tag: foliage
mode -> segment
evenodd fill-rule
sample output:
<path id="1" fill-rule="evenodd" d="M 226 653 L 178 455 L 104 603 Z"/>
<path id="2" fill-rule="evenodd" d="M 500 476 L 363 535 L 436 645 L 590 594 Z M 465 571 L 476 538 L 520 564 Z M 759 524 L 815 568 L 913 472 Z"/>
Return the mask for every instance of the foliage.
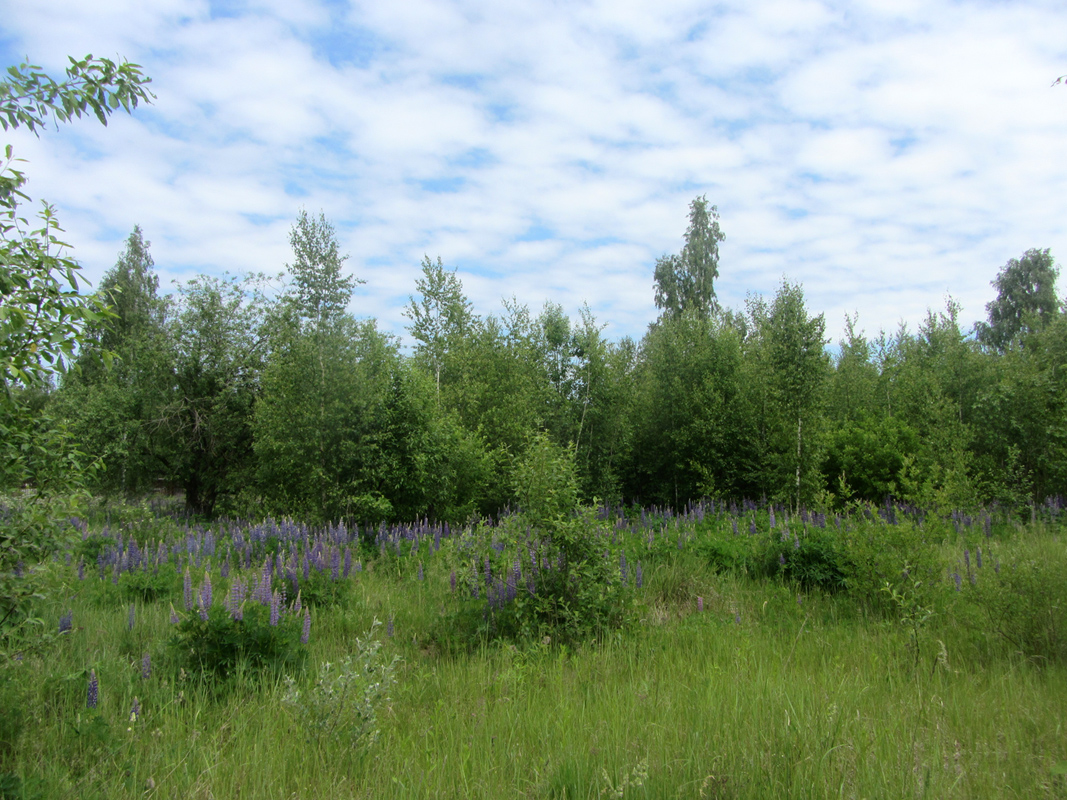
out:
<path id="1" fill-rule="evenodd" d="M 389 659 L 381 652 L 382 642 L 374 636 L 381 624 L 376 618 L 366 634 L 355 639 L 354 651 L 336 663 L 321 662 L 314 684 L 310 689 L 301 692 L 295 679 L 287 675 L 284 679 L 286 691 L 282 701 L 302 722 L 313 738 L 319 741 L 343 741 L 356 753 L 362 753 L 374 746 L 380 736 L 378 713 L 382 706 L 390 702 L 390 692 L 396 681 L 396 670 L 400 660 L 397 655 Z"/>
<path id="2" fill-rule="evenodd" d="M 215 605 L 208 610 L 206 620 L 197 612 L 185 613 L 168 642 L 168 649 L 178 664 L 191 673 L 208 677 L 231 678 L 241 669 L 268 669 L 280 674 L 284 669 L 301 665 L 306 657 L 306 646 L 300 643 L 302 620 L 293 614 L 282 614 L 276 625 L 271 624 L 270 607 L 252 601 L 244 606 L 242 619 L 236 619 L 223 606 Z"/>
<path id="3" fill-rule="evenodd" d="M 688 310 L 700 316 L 706 316 L 716 309 L 714 281 L 718 276 L 718 244 L 726 238 L 719 226 L 716 206 L 708 208 L 706 196 L 694 199 L 690 205 L 689 225 L 685 234 L 685 244 L 679 255 L 664 256 L 657 260 L 654 276 L 656 286 L 655 305 L 669 316 L 678 316 Z"/>
<path id="4" fill-rule="evenodd" d="M 19 201 L 29 199 L 23 191 L 26 175 L 12 168 L 13 155 L 9 144 L 0 172 L 0 439 L 0 491 L 20 490 L 28 481 L 32 489 L 5 504 L 6 519 L 0 534 L 0 654 L 7 656 L 14 641 L 24 647 L 40 641 L 40 627 L 26 609 L 26 601 L 40 593 L 47 570 L 38 567 L 38 562 L 68 543 L 71 529 L 66 522 L 80 503 L 86 465 L 60 425 L 27 404 L 36 391 L 49 385 L 53 375 L 66 369 L 85 337 L 86 326 L 102 322 L 109 314 L 102 299 L 79 294 L 79 264 L 61 254 L 68 246 L 56 236 L 62 232 L 52 208 L 46 204 L 39 215 L 41 227 L 34 230 L 19 213 Z M 0 122 L 4 129 L 26 127 L 36 133 L 51 115 L 58 122 L 92 111 L 102 123 L 119 105 L 128 111 L 152 96 L 137 65 L 87 57 L 80 61 L 72 59 L 65 82 L 58 82 L 28 64 L 10 68 L 0 86 Z"/>
<path id="5" fill-rule="evenodd" d="M 1028 249 L 1020 259 L 1010 259 L 991 284 L 997 289 L 997 298 L 986 305 L 989 323 L 979 323 L 975 332 L 979 341 L 1002 352 L 1043 327 L 1055 316 L 1059 308 L 1059 299 L 1056 294 L 1055 285 L 1059 271 L 1048 249 Z"/>
<path id="6" fill-rule="evenodd" d="M 1052 546 L 1027 541 L 1020 535 L 1002 545 L 979 547 L 956 567 L 962 599 L 978 608 L 981 618 L 977 626 L 999 638 L 1013 650 L 1028 658 L 1064 662 L 1067 658 L 1067 589 L 1063 577 L 1067 561 L 1062 542 Z M 984 549 L 984 565 L 981 553 Z"/>
<path id="7" fill-rule="evenodd" d="M 926 608 L 938 608 L 937 598 L 940 591 L 942 567 L 936 548 L 940 543 L 928 529 L 912 519 L 902 519 L 889 523 L 873 514 L 868 507 L 865 513 L 872 521 L 868 524 L 846 525 L 843 535 L 843 572 L 848 592 L 853 599 L 871 609 L 885 611 L 898 608 L 892 592 L 904 594 L 910 603 Z"/>

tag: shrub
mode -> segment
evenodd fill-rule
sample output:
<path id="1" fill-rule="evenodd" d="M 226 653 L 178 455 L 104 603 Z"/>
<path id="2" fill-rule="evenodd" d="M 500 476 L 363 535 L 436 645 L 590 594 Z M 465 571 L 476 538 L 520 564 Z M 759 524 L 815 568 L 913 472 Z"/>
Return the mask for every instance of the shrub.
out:
<path id="1" fill-rule="evenodd" d="M 942 568 L 934 542 L 922 526 L 911 520 L 904 520 L 892 525 L 874 517 L 873 519 L 849 522 L 843 534 L 843 559 L 841 563 L 845 586 L 852 597 L 870 608 L 882 611 L 896 611 L 892 591 L 907 592 L 912 601 L 924 607 L 931 608 L 937 605 L 936 597 L 943 585 Z"/>
<path id="2" fill-rule="evenodd" d="M 389 661 L 381 652 L 381 641 L 373 637 L 381 623 L 376 618 L 366 636 L 356 638 L 354 654 L 346 656 L 338 665 L 324 662 L 320 665 L 315 683 L 308 691 L 299 691 L 295 678 L 287 675 L 284 680 L 287 689 L 282 702 L 301 719 L 311 736 L 317 739 L 328 738 L 344 738 L 357 752 L 369 749 L 379 738 L 377 710 L 390 700 L 389 693 L 395 682 L 395 671 L 400 659 L 395 656 Z"/>
<path id="3" fill-rule="evenodd" d="M 983 564 L 979 566 L 978 550 L 968 556 L 955 572 L 963 599 L 978 608 L 986 629 L 1005 641 L 1015 650 L 1027 657 L 1051 660 L 1067 660 L 1067 584 L 1063 577 L 1067 568 L 1067 556 L 1062 545 L 1042 547 L 1029 542 L 1016 540 L 1005 547 L 986 552 Z"/>
<path id="4" fill-rule="evenodd" d="M 206 613 L 206 619 L 197 612 L 190 612 L 178 623 L 177 630 L 168 643 L 168 648 L 180 664 L 191 673 L 226 678 L 231 676 L 240 665 L 277 671 L 302 663 L 306 656 L 306 648 L 301 642 L 302 619 L 294 614 L 280 614 L 273 625 L 271 608 L 257 603 L 248 603 L 243 609 L 241 619 L 235 619 L 228 610 L 220 606 L 212 606 Z"/>

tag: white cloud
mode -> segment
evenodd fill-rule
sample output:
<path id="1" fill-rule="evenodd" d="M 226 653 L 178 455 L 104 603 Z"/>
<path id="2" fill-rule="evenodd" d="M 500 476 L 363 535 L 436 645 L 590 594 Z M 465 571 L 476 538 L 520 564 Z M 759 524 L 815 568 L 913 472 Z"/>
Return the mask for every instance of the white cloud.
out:
<path id="1" fill-rule="evenodd" d="M 1067 89 L 1048 86 L 1067 66 L 1067 10 L 1052 2 L 987 3 L 776 0 L 757 2 L 648 4 L 634 0 L 576 3 L 420 2 L 325 4 L 271 0 L 249 3 L 238 16 L 212 16 L 210 3 L 190 1 L 77 3 L 41 0 L 7 10 L 3 54 L 13 64 L 26 54 L 55 73 L 69 54 L 120 55 L 141 63 L 154 80 L 157 103 L 103 129 L 86 120 L 34 139 L 19 131 L 8 137 L 27 158 L 32 193 L 55 202 L 91 278 L 110 267 L 134 223 L 142 224 L 164 280 L 205 270 L 279 270 L 288 258 L 287 230 L 300 207 L 326 211 L 357 274 L 368 278 L 352 305 L 398 333 L 423 253 L 460 267 L 468 293 L 481 313 L 496 313 L 500 297 L 516 294 L 536 311 L 550 298 L 574 314 L 585 299 L 613 334 L 639 336 L 653 315 L 652 267 L 656 256 L 679 249 L 691 197 L 705 193 L 723 216 L 719 298 L 739 308 L 747 291 L 773 292 L 783 277 L 803 282 L 810 310 L 825 313 L 835 339 L 846 312 L 858 311 L 868 333 L 907 319 L 913 326 L 950 291 L 965 305 L 964 319 L 981 318 L 996 269 L 1031 246 L 1067 253 L 1065 214 Z M 522 241 L 535 225 L 549 238 Z"/>

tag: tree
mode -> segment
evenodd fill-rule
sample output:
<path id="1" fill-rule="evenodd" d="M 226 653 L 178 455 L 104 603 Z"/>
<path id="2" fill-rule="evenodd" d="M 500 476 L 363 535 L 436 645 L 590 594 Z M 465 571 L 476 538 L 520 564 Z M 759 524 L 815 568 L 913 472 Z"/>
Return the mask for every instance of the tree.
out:
<path id="1" fill-rule="evenodd" d="M 804 501 L 813 499 L 812 493 L 819 484 L 817 438 L 823 392 L 829 369 L 829 359 L 825 351 L 825 321 L 823 315 L 808 316 L 801 286 L 783 282 L 769 308 L 760 302 L 750 306 L 762 363 L 767 375 L 772 410 L 776 411 L 775 455 L 767 468 L 776 475 L 771 484 L 781 494 L 791 482 L 793 499 L 797 508 Z"/>
<path id="2" fill-rule="evenodd" d="M 40 213 L 41 227 L 33 230 L 18 210 L 20 201 L 30 199 L 23 191 L 26 175 L 13 168 L 12 148 L 8 144 L 0 171 L 0 440 L 0 489 L 12 489 L 29 483 L 32 492 L 10 498 L 11 507 L 0 533 L 0 658 L 10 655 L 10 643 L 37 623 L 28 616 L 26 601 L 39 591 L 46 569 L 21 573 L 20 563 L 31 567 L 67 542 L 72 530 L 67 523 L 78 504 L 69 499 L 83 487 L 84 465 L 62 430 L 46 418 L 30 412 L 27 400 L 33 389 L 43 387 L 72 360 L 84 338 L 86 325 L 102 320 L 108 313 L 101 298 L 84 296 L 78 293 L 79 264 L 62 254 L 68 246 L 56 236 L 61 231 L 52 208 L 46 204 Z M 91 110 L 103 124 L 119 105 L 128 111 L 152 97 L 138 65 L 88 57 L 80 62 L 72 58 L 66 81 L 58 82 L 28 64 L 10 68 L 0 86 L 0 124 L 5 129 L 27 127 L 36 134 L 50 117 L 59 123 Z"/>
<path id="3" fill-rule="evenodd" d="M 253 446 L 252 415 L 261 382 L 265 345 L 263 331 L 270 306 L 262 290 L 263 276 L 255 275 L 240 279 L 229 276 L 223 279 L 202 276 L 181 287 L 176 312 L 168 325 L 173 368 L 172 391 L 157 420 L 170 443 L 157 453 L 169 476 L 184 488 L 186 505 L 192 512 L 212 517 L 223 499 L 235 496 L 251 479 Z"/>
<path id="4" fill-rule="evenodd" d="M 151 488 L 164 471 L 157 455 L 164 447 L 158 422 L 173 382 L 173 364 L 165 326 L 170 302 L 158 294 L 158 281 L 149 247 L 139 226 L 134 228 L 115 266 L 106 273 L 98 291 L 115 315 L 104 323 L 89 325 L 76 366 L 65 378 L 56 405 L 68 421 L 79 445 L 99 458 L 101 464 L 92 481 L 96 490 L 130 493 Z M 115 356 L 106 367 L 99 357 L 103 351 Z"/>
<path id="5" fill-rule="evenodd" d="M 685 243 L 680 254 L 664 256 L 657 260 L 654 276 L 656 286 L 655 303 L 666 315 L 677 316 L 689 308 L 701 316 L 706 316 L 716 307 L 714 281 L 718 276 L 718 244 L 726 237 L 719 228 L 717 208 L 713 205 L 708 209 L 706 196 L 694 198 L 690 205 L 689 226 L 684 237 Z"/>
<path id="6" fill-rule="evenodd" d="M 976 330 L 979 341 L 1002 352 L 1027 335 L 1044 327 L 1056 314 L 1059 308 L 1055 285 L 1059 270 L 1050 254 L 1050 250 L 1029 249 L 1020 259 L 1010 259 L 991 284 L 998 290 L 998 297 L 986 305 L 989 323 L 978 323 Z"/>
<path id="7" fill-rule="evenodd" d="M 442 370 L 446 359 L 458 340 L 470 333 L 473 321 L 471 305 L 463 293 L 462 284 L 454 271 L 446 272 L 440 257 L 435 264 L 425 255 L 422 263 L 423 277 L 416 280 L 416 288 L 421 295 L 420 303 L 411 297 L 403 314 L 413 322 L 407 329 L 419 343 L 415 354 L 427 363 L 435 379 L 438 399 L 440 395 Z"/>
<path id="8" fill-rule="evenodd" d="M 318 218 L 311 218 L 305 210 L 301 210 L 297 221 L 290 233 L 290 241 L 294 254 L 294 262 L 286 266 L 296 291 L 290 297 L 302 317 L 309 320 L 318 328 L 345 312 L 355 286 L 364 283 L 362 279 L 341 277 L 341 269 L 348 256 L 340 254 L 334 228 L 320 211 Z"/>

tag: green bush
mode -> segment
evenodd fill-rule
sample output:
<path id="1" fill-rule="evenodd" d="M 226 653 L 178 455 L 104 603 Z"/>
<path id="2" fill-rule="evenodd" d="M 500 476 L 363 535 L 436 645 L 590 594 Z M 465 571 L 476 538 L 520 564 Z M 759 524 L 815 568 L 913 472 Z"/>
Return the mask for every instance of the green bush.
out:
<path id="1" fill-rule="evenodd" d="M 148 603 L 169 599 L 178 595 L 181 589 L 181 577 L 174 565 L 168 563 L 159 567 L 158 571 L 150 569 L 140 569 L 123 572 L 119 577 L 118 584 L 126 599 Z"/>
<path id="2" fill-rule="evenodd" d="M 276 672 L 302 664 L 308 652 L 301 642 L 302 619 L 292 614 L 281 614 L 277 625 L 270 625 L 270 608 L 258 603 L 246 603 L 243 609 L 243 619 L 234 619 L 226 609 L 220 606 L 211 606 L 204 620 L 198 612 L 190 612 L 178 623 L 176 631 L 168 643 L 168 648 L 179 665 L 191 673 L 208 677 L 229 678 L 240 667 L 265 668 Z"/>
<path id="3" fill-rule="evenodd" d="M 942 566 L 933 537 L 919 524 L 910 519 L 891 525 L 877 517 L 869 520 L 853 520 L 846 524 L 845 530 L 839 533 L 843 549 L 841 568 L 848 593 L 856 600 L 871 609 L 894 613 L 898 605 L 893 601 L 892 590 L 907 592 L 912 601 L 928 608 L 938 606 L 937 595 L 943 591 Z"/>
<path id="4" fill-rule="evenodd" d="M 460 600 L 460 607 L 438 632 L 438 640 L 469 642 L 491 639 L 577 641 L 623 626 L 631 617 L 634 590 L 622 578 L 619 551 L 611 546 L 611 526 L 597 519 L 593 508 L 577 510 L 577 480 L 572 451 L 556 446 L 543 435 L 537 437 L 515 468 L 516 492 L 524 512 L 507 517 L 499 525 L 481 524 L 473 527 L 462 544 L 461 572 L 469 576 L 468 591 L 477 593 L 478 600 Z"/>
<path id="5" fill-rule="evenodd" d="M 1067 582 L 1063 579 L 1067 571 L 1067 552 L 1062 543 L 1040 546 L 1024 540 L 1016 540 L 1008 544 L 986 551 L 982 567 L 978 567 L 978 552 L 969 553 L 969 559 L 956 567 L 962 598 L 979 610 L 979 624 L 1025 657 L 1043 660 L 1067 660 Z"/>

